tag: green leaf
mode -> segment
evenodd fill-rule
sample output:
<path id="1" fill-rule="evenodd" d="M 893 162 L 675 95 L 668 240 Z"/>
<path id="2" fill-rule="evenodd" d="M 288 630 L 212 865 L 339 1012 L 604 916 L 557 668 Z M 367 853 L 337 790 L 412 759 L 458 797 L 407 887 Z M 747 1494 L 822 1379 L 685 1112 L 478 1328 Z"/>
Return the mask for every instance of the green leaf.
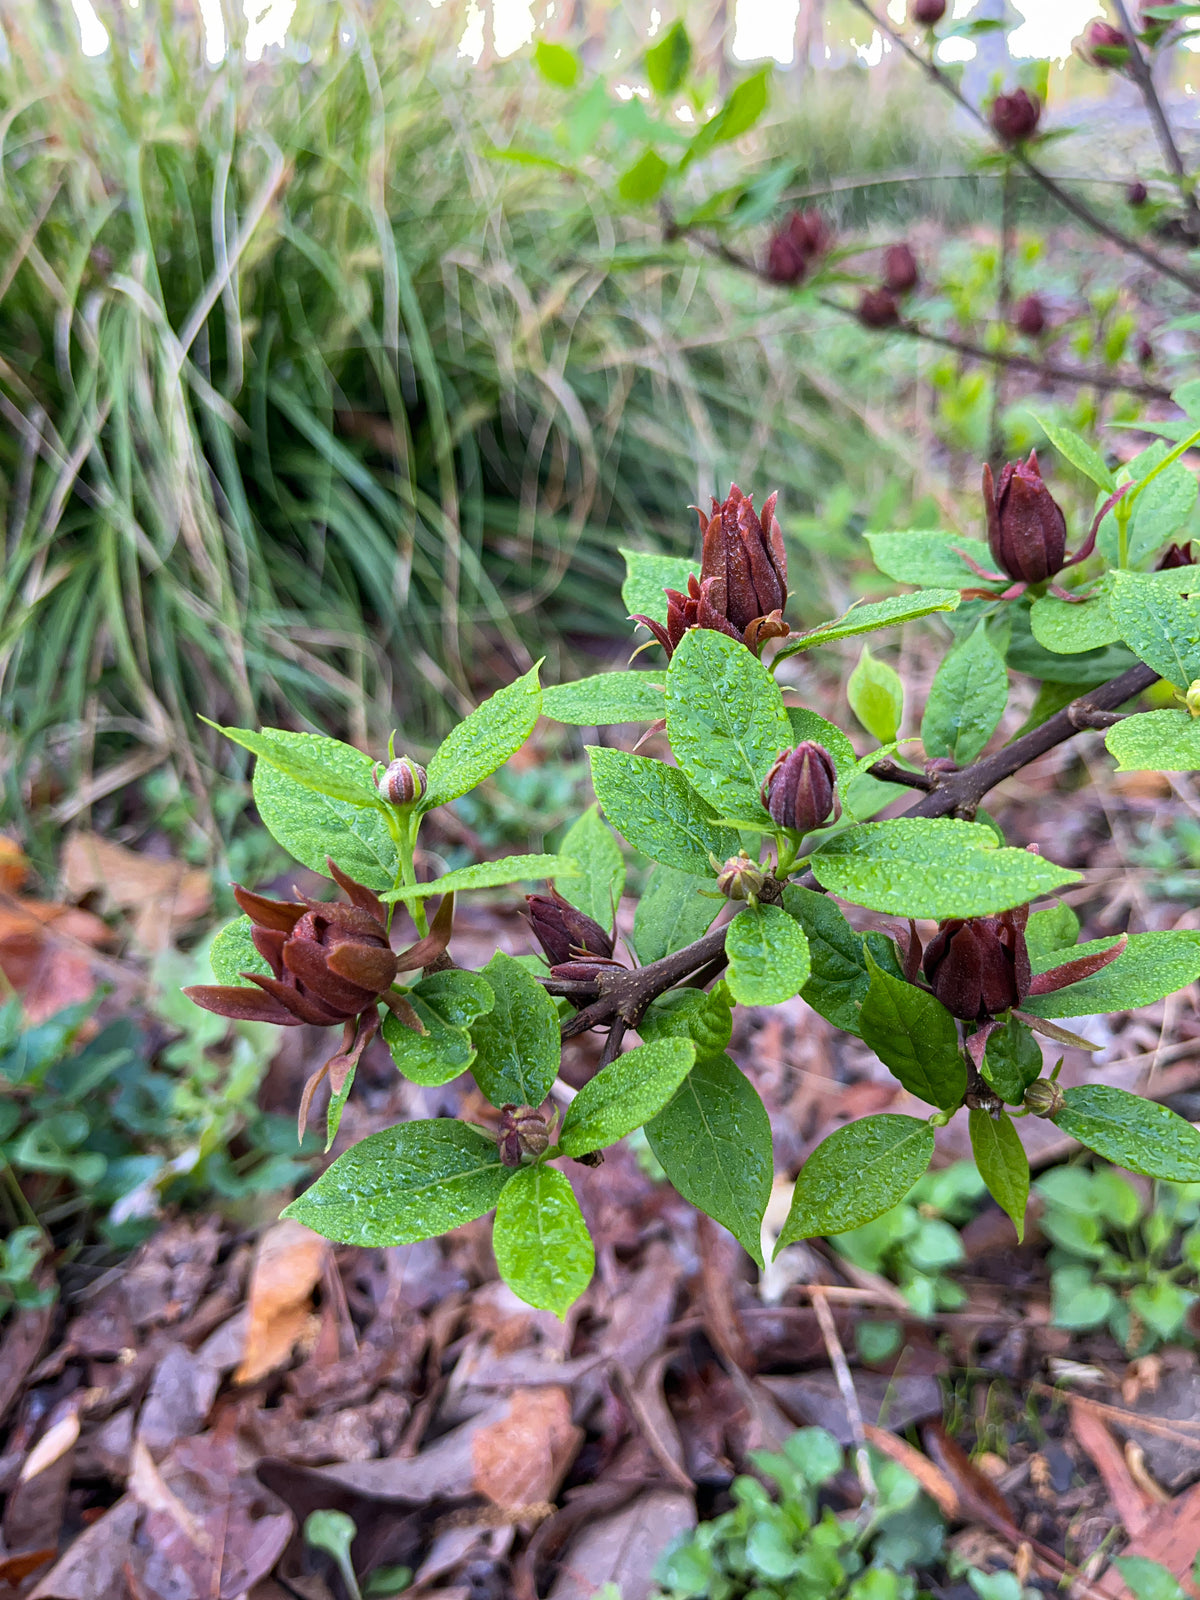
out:
<path id="1" fill-rule="evenodd" d="M 423 978 L 407 992 L 407 997 L 428 1032 L 421 1036 L 390 1013 L 384 1017 L 382 1032 L 398 1070 L 412 1081 L 427 1086 L 439 1086 L 462 1074 L 472 1063 L 476 1055 L 469 1029 L 471 1023 L 491 1010 L 495 998 L 487 980 L 478 974 L 449 969 Z"/>
<path id="2" fill-rule="evenodd" d="M 1169 1570 L 1157 1562 L 1143 1557 L 1117 1557 L 1114 1562 L 1135 1600 L 1187 1600 L 1186 1594 Z M 1169 9 L 1195 14 L 1196 7 L 1170 7 Z"/>
<path id="3" fill-rule="evenodd" d="M 1045 1019 L 1080 1016 L 1139 1009 L 1185 987 L 1200 976 L 1200 933 L 1192 930 L 1148 931 L 1130 936 L 1126 948 L 1114 962 L 1086 979 L 1045 995 L 1029 997 L 1020 1008 Z M 1102 939 L 1032 959 L 1035 974 L 1079 957 L 1110 948 L 1115 940 Z"/>
<path id="4" fill-rule="evenodd" d="M 667 678 L 667 732 L 674 757 L 696 791 L 724 817 L 770 822 L 759 795 L 763 780 L 779 754 L 790 747 L 792 731 L 779 688 L 770 674 L 744 645 L 714 630 L 697 628 L 687 633 L 673 655 Z"/>
<path id="5" fill-rule="evenodd" d="M 685 168 L 694 160 L 701 158 L 718 145 L 731 141 L 750 129 L 760 118 L 768 103 L 770 67 L 764 67 L 735 87 L 722 107 L 695 134 L 681 162 L 681 169 Z"/>
<path id="6" fill-rule="evenodd" d="M 1064 1090 L 1065 1106 L 1051 1119 L 1059 1129 L 1105 1159 L 1145 1176 L 1180 1182 L 1200 1182 L 1200 1131 L 1163 1105 L 1110 1085 L 1092 1084 Z"/>
<path id="7" fill-rule="evenodd" d="M 904 699 L 903 684 L 893 668 L 873 656 L 868 646 L 864 645 L 859 659 L 847 683 L 847 696 L 852 710 L 860 723 L 882 744 L 892 743 L 896 738 L 903 715 Z"/>
<path id="8" fill-rule="evenodd" d="M 576 1157 L 612 1145 L 658 1114 L 675 1094 L 697 1060 L 696 1046 L 690 1039 L 671 1037 L 643 1044 L 616 1058 L 580 1088 L 567 1110 L 558 1142 L 564 1155 Z"/>
<path id="9" fill-rule="evenodd" d="M 579 60 L 573 51 L 564 45 L 543 40 L 537 40 L 534 50 L 534 64 L 541 76 L 548 82 L 558 87 L 569 89 L 577 82 L 581 68 Z"/>
<path id="10" fill-rule="evenodd" d="M 1117 1304 L 1114 1292 L 1108 1285 L 1095 1280 L 1092 1267 L 1079 1265 L 1059 1268 L 1051 1272 L 1051 1282 L 1053 1321 L 1055 1326 L 1079 1330 L 1096 1327 L 1103 1324 Z"/>
<path id="11" fill-rule="evenodd" d="M 1007 1022 L 992 1032 L 987 1040 L 981 1074 L 1002 1100 L 1011 1105 L 1021 1106 L 1025 1089 L 1040 1076 L 1043 1065 L 1041 1049 L 1028 1026 L 1016 1018 L 1009 1017 Z"/>
<path id="12" fill-rule="evenodd" d="M 373 762 L 361 752 L 334 739 L 270 728 L 258 731 L 225 727 L 209 722 L 213 727 L 306 790 L 355 806 L 383 810 L 385 805 L 372 779 Z"/>
<path id="13" fill-rule="evenodd" d="M 677 989 L 660 996 L 652 1003 L 639 1023 L 638 1031 L 647 1042 L 672 1039 L 688 1039 L 695 1045 L 697 1058 L 723 1056 L 732 1034 L 732 1006 L 727 986 L 722 981 L 707 992 L 696 989 Z"/>
<path id="14" fill-rule="evenodd" d="M 949 652 L 941 664 L 931 685 L 921 726 L 921 736 L 927 757 L 950 757 L 960 765 L 970 764 L 980 753 L 995 730 L 1007 704 L 1009 688 L 1005 661 L 988 639 L 983 621 L 972 632 Z"/>
<path id="15" fill-rule="evenodd" d="M 787 707 L 787 713 L 792 731 L 792 743 L 797 744 L 807 740 L 814 741 L 824 747 L 834 761 L 839 787 L 847 785 L 858 771 L 858 759 L 850 740 L 840 728 L 807 708 Z"/>
<path id="16" fill-rule="evenodd" d="M 1197 481 L 1191 470 L 1179 460 L 1164 469 L 1143 489 L 1137 491 L 1129 526 L 1128 562 L 1139 566 L 1162 544 L 1179 533 L 1191 517 L 1197 498 Z M 1127 465 L 1135 482 L 1145 478 L 1168 454 L 1169 446 L 1160 439 Z M 1115 566 L 1119 553 L 1119 536 L 1115 512 L 1109 511 L 1101 524 L 1096 547 Z"/>
<path id="17" fill-rule="evenodd" d="M 1042 429 L 1057 452 L 1099 488 L 1110 494 L 1118 487 L 1112 473 L 1099 454 L 1087 440 L 1038 411 L 1030 410 L 1029 414 Z"/>
<path id="18" fill-rule="evenodd" d="M 568 684 L 543 689 L 542 715 L 565 724 L 587 727 L 656 720 L 665 714 L 665 687 L 652 673 L 636 671 L 611 671 L 584 678 Z"/>
<path id="19" fill-rule="evenodd" d="M 644 1127 L 650 1146 L 677 1191 L 686 1200 L 730 1230 L 760 1267 L 764 1264 L 761 1249 L 761 1224 L 772 1187 L 773 1159 L 769 1119 L 756 1090 L 727 1055 L 701 1057 L 667 1106 Z"/>
<path id="20" fill-rule="evenodd" d="M 655 94 L 661 98 L 667 97 L 677 92 L 685 80 L 691 61 L 691 43 L 683 22 L 676 21 L 666 31 L 658 42 L 647 49 L 644 60 L 648 81 Z"/>
<path id="21" fill-rule="evenodd" d="M 1078 602 L 1068 602 L 1046 595 L 1035 600 L 1030 609 L 1030 625 L 1036 641 L 1050 651 L 1063 654 L 1074 654 L 1119 642 L 1122 636 L 1113 618 L 1109 602 L 1110 574 L 1105 574 L 1106 579 L 1092 599 Z"/>
<path id="22" fill-rule="evenodd" d="M 828 896 L 794 885 L 787 885 L 782 893 L 784 910 L 799 923 L 808 940 L 812 974 L 802 990 L 802 996 L 811 1007 L 837 1027 L 856 1035 L 860 1033 L 860 1008 L 870 986 L 862 935 L 856 932 Z"/>
<path id="23" fill-rule="evenodd" d="M 812 855 L 810 866 L 821 886 L 843 899 L 876 911 L 915 918 L 971 917 L 999 913 L 1080 880 L 1080 875 L 1031 852 L 1000 846 L 991 828 L 951 818 L 903 818 L 859 825 L 824 841 Z"/>
<path id="24" fill-rule="evenodd" d="M 797 994 L 809 977 L 811 969 L 807 939 L 800 925 L 779 906 L 761 904 L 740 910 L 729 924 L 726 935 L 725 950 L 729 963 L 727 977 L 729 990 L 735 1000 L 746 1005 L 772 1005 L 788 1000 Z"/>
<path id="25" fill-rule="evenodd" d="M 538 1309 L 549 1310 L 561 1318 L 586 1289 L 594 1272 L 594 1247 L 569 1180 L 553 1167 L 540 1164 L 516 1170 L 498 1201 L 492 1243 L 501 1277 L 519 1298 Z"/>
<path id="26" fill-rule="evenodd" d="M 1200 771 L 1200 719 L 1194 718 L 1189 711 L 1182 708 L 1136 713 L 1109 728 L 1105 737 L 1106 749 L 1117 759 L 1117 771 Z"/>
<path id="27" fill-rule="evenodd" d="M 391 889 L 380 896 L 385 902 L 408 901 L 446 894 L 450 892 L 498 887 L 514 883 L 542 879 L 572 878 L 578 875 L 578 864 L 568 856 L 543 854 L 507 856 L 495 861 L 486 861 L 452 871 L 435 880 Z"/>
<path id="28" fill-rule="evenodd" d="M 589 745 L 593 787 L 609 822 L 634 847 L 656 862 L 712 881 L 711 856 L 722 862 L 740 850 L 740 838 L 733 829 L 716 825 L 716 813 L 691 787 L 682 772 L 656 760 Z"/>
<path id="29" fill-rule="evenodd" d="M 874 1220 L 900 1202 L 928 1167 L 934 1151 L 934 1132 L 927 1122 L 895 1113 L 864 1117 L 835 1131 L 810 1154 L 797 1179 L 790 1209 L 774 1253 L 797 1240 L 843 1233 Z"/>
<path id="30" fill-rule="evenodd" d="M 219 984 L 249 987 L 242 980 L 242 973 L 251 972 L 265 976 L 271 976 L 270 965 L 254 946 L 251 936 L 252 922 L 248 915 L 241 915 L 221 929 L 213 939 L 210 949 L 210 961 L 215 978 Z"/>
<path id="31" fill-rule="evenodd" d="M 451 731 L 427 764 L 428 788 L 420 806 L 426 811 L 463 796 L 500 768 L 523 745 L 533 729 L 541 709 L 541 691 L 538 680 L 539 662 L 530 671 L 490 697 Z"/>
<path id="32" fill-rule="evenodd" d="M 1032 913 L 1027 922 L 1025 933 L 1027 947 L 1035 970 L 1041 971 L 1056 963 L 1052 960 L 1041 960 L 1054 952 L 1072 951 L 1078 940 L 1080 924 L 1077 914 L 1066 904 L 1060 903 L 1051 907 Z"/>
<path id="33" fill-rule="evenodd" d="M 612 831 L 600 818 L 598 806 L 592 805 L 568 831 L 562 842 L 562 853 L 579 864 L 580 875 L 565 881 L 566 899 L 605 928 L 612 927 L 625 882 L 625 866 L 624 859 Z"/>
<path id="34" fill-rule="evenodd" d="M 332 1241 L 369 1247 L 399 1246 L 437 1235 L 482 1216 L 495 1205 L 511 1173 L 501 1165 L 496 1141 L 475 1127 L 450 1117 L 404 1123 L 369 1136 L 338 1157 L 313 1185 L 289 1205 L 283 1213 Z"/>
<path id="35" fill-rule="evenodd" d="M 1013 1222 L 1019 1243 L 1023 1241 L 1030 1177 L 1028 1159 L 1011 1118 L 1005 1112 L 994 1118 L 984 1110 L 970 1109 L 968 1121 L 972 1149 L 980 1174 L 993 1198 Z"/>
<path id="36" fill-rule="evenodd" d="M 253 797 L 262 822 L 277 842 L 302 864 L 315 872 L 328 873 L 326 857 L 331 857 L 343 871 L 377 892 L 393 885 L 398 871 L 398 854 L 383 812 L 375 808 L 319 795 L 261 759 L 257 762 L 253 778 Z M 357 773 L 369 782 L 372 765 L 368 757 L 335 740 L 321 740 L 323 762 L 342 762 L 343 777 Z M 318 736 L 297 734 L 288 737 L 318 741 Z"/>
<path id="37" fill-rule="evenodd" d="M 988 547 L 984 541 L 951 533 L 923 529 L 865 534 L 875 565 L 884 573 L 898 581 L 922 586 L 966 588 L 978 586 L 980 579 L 957 552 L 961 550 L 985 570 L 995 570 Z"/>
<path id="38" fill-rule="evenodd" d="M 871 982 L 861 1008 L 859 1028 L 862 1038 L 910 1093 L 943 1110 L 955 1110 L 961 1103 L 966 1090 L 966 1068 L 961 1056 L 955 1019 L 936 997 L 881 969 L 868 950 L 866 957 Z"/>
<path id="39" fill-rule="evenodd" d="M 908 595 L 892 596 L 882 601 L 862 604 L 853 607 L 837 620 L 825 623 L 784 645 L 779 651 L 776 659 L 784 659 L 818 645 L 891 626 L 895 626 L 939 612 L 953 611 L 958 608 L 962 597 L 957 589 L 931 588 Z"/>
<path id="40" fill-rule="evenodd" d="M 508 1104 L 539 1106 L 545 1099 L 559 1071 L 561 1048 L 557 1008 L 541 983 L 514 958 L 498 951 L 482 971 L 495 997 L 494 1006 L 474 1024 L 472 1035 L 477 1056 L 472 1072 L 479 1087 L 491 1103 L 498 1107 Z"/>
<path id="41" fill-rule="evenodd" d="M 647 148 L 633 165 L 626 169 L 618 179 L 617 190 L 621 199 L 632 204 L 648 204 L 659 196 L 670 170 L 669 164 L 652 148 Z"/>
<path id="42" fill-rule="evenodd" d="M 1187 598 L 1154 582 L 1148 575 L 1126 571 L 1115 573 L 1110 605 L 1114 622 L 1128 646 L 1161 676 L 1185 691 L 1200 674 L 1200 595 Z"/>
<path id="43" fill-rule="evenodd" d="M 713 923 L 724 902 L 712 892 L 713 874 L 702 877 L 660 864 L 653 869 L 636 908 L 632 938 L 639 961 L 644 965 L 683 948 L 701 937 Z"/>
<path id="44" fill-rule="evenodd" d="M 330 1151 L 337 1136 L 345 1106 L 352 1090 L 358 1066 L 352 1066 L 338 1091 L 331 1094 L 326 1113 L 326 1141 L 324 1149 L 326 1154 Z"/>
<path id="45" fill-rule="evenodd" d="M 668 588 L 687 594 L 689 576 L 699 574 L 700 564 L 691 558 L 672 557 L 630 550 L 622 547 L 620 553 L 626 561 L 627 575 L 622 588 L 622 599 L 630 614 L 642 614 L 660 622 L 666 622 L 667 606 L 664 590 Z"/>

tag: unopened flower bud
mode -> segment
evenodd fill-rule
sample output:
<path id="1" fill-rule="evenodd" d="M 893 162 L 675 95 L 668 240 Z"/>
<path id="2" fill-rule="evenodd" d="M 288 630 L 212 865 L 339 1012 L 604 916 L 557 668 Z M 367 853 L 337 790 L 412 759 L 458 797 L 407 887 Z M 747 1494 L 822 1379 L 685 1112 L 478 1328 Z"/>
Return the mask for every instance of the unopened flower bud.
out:
<path id="1" fill-rule="evenodd" d="M 803 741 L 794 748 L 781 754 L 768 773 L 760 791 L 763 804 L 778 827 L 806 835 L 837 814 L 836 768 L 831 756 L 822 746 L 812 741 Z"/>
<path id="2" fill-rule="evenodd" d="M 1193 717 L 1200 716 L 1200 680 L 1194 680 L 1189 686 L 1185 696 L 1186 707 Z"/>
<path id="3" fill-rule="evenodd" d="M 765 882 L 765 875 L 761 867 L 743 850 L 738 856 L 729 858 L 720 869 L 716 880 L 718 889 L 731 900 L 744 901 L 760 894 Z"/>
<path id="4" fill-rule="evenodd" d="M 1187 567 L 1197 563 L 1191 542 L 1183 544 L 1173 542 L 1164 553 L 1157 564 L 1156 570 L 1161 571 Z"/>
<path id="5" fill-rule="evenodd" d="M 1127 185 L 1125 198 L 1128 205 L 1135 208 L 1139 208 L 1147 203 L 1149 192 L 1145 183 L 1140 180 L 1133 180 Z"/>
<path id="6" fill-rule="evenodd" d="M 1135 352 L 1138 365 L 1143 368 L 1150 366 L 1154 360 L 1154 350 L 1150 341 L 1143 335 L 1138 338 Z"/>
<path id="7" fill-rule="evenodd" d="M 395 806 L 408 807 L 423 797 L 427 790 L 428 784 L 426 770 L 409 757 L 403 756 L 390 762 L 379 781 L 378 788 L 383 797 Z"/>
<path id="8" fill-rule="evenodd" d="M 858 304 L 858 319 L 866 326 L 873 329 L 883 329 L 895 325 L 899 320 L 899 308 L 894 294 L 890 288 L 883 286 L 863 291 Z"/>
<path id="9" fill-rule="evenodd" d="M 785 221 L 772 235 L 768 249 L 766 275 L 773 282 L 793 285 L 803 280 L 812 262 L 827 252 L 832 242 L 832 231 L 822 214 L 813 208 L 791 213 Z"/>
<path id="10" fill-rule="evenodd" d="M 1026 1088 L 1023 1099 L 1024 1106 L 1035 1115 L 1042 1118 L 1053 1118 L 1065 1105 L 1065 1095 L 1056 1080 L 1040 1078 Z"/>
<path id="11" fill-rule="evenodd" d="M 1126 65 L 1129 58 L 1128 43 L 1125 35 L 1119 28 L 1102 20 L 1094 20 L 1087 28 L 1078 46 L 1080 55 L 1092 65 L 1102 69 L 1118 69 Z"/>
<path id="12" fill-rule="evenodd" d="M 506 1167 L 520 1167 L 525 1156 L 537 1158 L 549 1148 L 550 1138 L 546 1119 L 538 1109 L 527 1105 L 507 1104 L 501 1108 L 498 1143 L 501 1162 Z"/>
<path id="13" fill-rule="evenodd" d="M 1028 139 L 1036 130 L 1041 114 L 1040 102 L 1022 87 L 1009 94 L 1000 94 L 993 100 L 990 113 L 991 125 L 996 134 L 1005 144 L 1016 144 Z"/>
<path id="14" fill-rule="evenodd" d="M 532 930 L 553 966 L 560 966 L 578 957 L 595 956 L 607 961 L 613 954 L 613 939 L 596 921 L 572 905 L 553 888 L 549 895 L 527 895 L 527 914 Z"/>
<path id="15" fill-rule="evenodd" d="M 1045 330 L 1046 324 L 1045 306 L 1038 294 L 1030 294 L 1019 301 L 1014 310 L 1013 324 L 1021 334 L 1033 338 L 1039 337 Z"/>
<path id="16" fill-rule="evenodd" d="M 946 0 L 913 0 L 911 19 L 917 25 L 931 27 L 941 21 L 945 14 L 946 8 Z"/>
<path id="17" fill-rule="evenodd" d="M 916 257 L 908 244 L 902 242 L 888 247 L 884 252 L 883 263 L 883 285 L 894 294 L 904 294 L 915 288 L 920 276 Z"/>
<path id="18" fill-rule="evenodd" d="M 1017 582 L 1040 583 L 1058 573 L 1064 564 L 1066 551 L 1066 522 L 1062 511 L 1049 492 L 1041 476 L 1035 450 L 1025 462 L 1006 463 L 996 488 L 989 465 L 983 467 L 983 486 L 990 552 L 1000 569 Z"/>
<path id="19" fill-rule="evenodd" d="M 1011 912 L 998 916 L 944 920 L 923 954 L 923 971 L 936 998 L 955 1016 L 965 1020 L 984 1020 L 1019 1004 L 1030 989 L 1029 961 L 1021 925 Z"/>

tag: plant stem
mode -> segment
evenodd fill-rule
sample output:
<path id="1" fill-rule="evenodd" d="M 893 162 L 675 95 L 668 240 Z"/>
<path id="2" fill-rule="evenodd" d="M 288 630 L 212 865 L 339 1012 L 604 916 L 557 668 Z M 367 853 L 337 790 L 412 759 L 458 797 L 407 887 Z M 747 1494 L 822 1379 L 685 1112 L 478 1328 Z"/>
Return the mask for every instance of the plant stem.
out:
<path id="1" fill-rule="evenodd" d="M 1126 42 L 1130 71 L 1136 82 L 1154 127 L 1163 154 L 1177 181 L 1181 196 L 1193 218 L 1197 218 L 1197 203 L 1195 195 L 1189 187 L 1183 159 L 1154 81 L 1152 64 L 1143 53 L 1125 0 L 1114 0 L 1114 4 Z"/>

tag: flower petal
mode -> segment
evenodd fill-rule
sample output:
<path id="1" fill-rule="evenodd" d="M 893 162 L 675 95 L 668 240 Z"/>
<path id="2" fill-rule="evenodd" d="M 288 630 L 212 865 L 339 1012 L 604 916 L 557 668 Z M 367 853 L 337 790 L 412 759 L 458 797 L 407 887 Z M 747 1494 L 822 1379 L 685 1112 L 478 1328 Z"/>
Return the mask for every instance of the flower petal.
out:
<path id="1" fill-rule="evenodd" d="M 311 995 L 302 993 L 286 981 L 259 975 L 247 974 L 253 983 L 277 1000 L 297 1021 L 317 1026 L 328 1026 L 344 1021 L 347 1013 L 334 1009 Z"/>
<path id="2" fill-rule="evenodd" d="M 327 949 L 305 940 L 292 939 L 284 949 L 284 958 L 287 969 L 303 985 L 310 995 L 333 1012 L 338 1021 L 363 1011 L 376 997 L 373 992 L 332 972 L 327 963 Z"/>
<path id="3" fill-rule="evenodd" d="M 387 923 L 387 912 L 381 901 L 370 888 L 354 880 L 339 868 L 328 855 L 326 858 L 329 874 L 348 897 L 354 905 L 367 912 L 384 927 Z"/>
<path id="4" fill-rule="evenodd" d="M 1032 995 L 1045 994 L 1059 990 L 1093 975 L 1117 959 L 1127 946 L 1128 934 L 1122 934 L 1116 944 L 1106 951 L 1083 956 L 1050 969 L 1033 978 L 1028 992 Z"/>
<path id="5" fill-rule="evenodd" d="M 398 969 L 397 956 L 390 950 L 347 941 L 336 944 L 324 951 L 327 968 L 339 977 L 375 995 L 379 994 L 394 981 Z"/>
<path id="6" fill-rule="evenodd" d="M 300 1020 L 275 998 L 254 988 L 229 985 L 188 986 L 182 990 L 195 1004 L 211 1012 L 238 1020 L 265 1022 L 283 1026 L 299 1025 Z"/>
<path id="7" fill-rule="evenodd" d="M 452 892 L 444 896 L 430 926 L 428 934 L 408 949 L 397 956 L 397 971 L 409 971 L 426 966 L 445 953 L 451 936 L 454 907 L 454 896 Z"/>
<path id="8" fill-rule="evenodd" d="M 272 900 L 249 891 L 236 883 L 233 887 L 234 898 L 242 909 L 257 925 L 290 933 L 307 908 L 302 904 Z"/>

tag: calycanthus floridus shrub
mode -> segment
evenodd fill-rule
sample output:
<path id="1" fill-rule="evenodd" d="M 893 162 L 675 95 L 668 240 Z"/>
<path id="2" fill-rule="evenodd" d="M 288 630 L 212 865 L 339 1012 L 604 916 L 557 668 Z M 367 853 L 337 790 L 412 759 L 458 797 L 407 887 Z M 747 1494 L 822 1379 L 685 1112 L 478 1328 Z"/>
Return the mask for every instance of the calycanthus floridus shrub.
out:
<path id="1" fill-rule="evenodd" d="M 1165 1108 L 1101 1081 L 1065 1089 L 1043 1071 L 1036 1033 L 1065 1045 L 1086 1044 L 1056 1020 L 1146 1005 L 1200 978 L 1200 933 L 1151 931 L 1077 945 L 1078 921 L 1064 905 L 1030 906 L 1080 877 L 1036 850 L 1007 845 L 976 810 L 992 786 L 1079 731 L 1101 728 L 1123 769 L 1200 770 L 1200 566 L 1173 546 L 1164 557 L 1129 535 L 1148 525 L 1144 495 L 1174 471 L 1200 431 L 1120 483 L 1086 441 L 1060 431 L 1055 444 L 1098 483 L 1096 519 L 1076 550 L 1033 456 L 984 479 L 987 541 L 925 531 L 870 536 L 879 568 L 918 590 L 863 605 L 798 637 L 786 627 L 787 565 L 772 495 L 759 511 L 736 487 L 703 523 L 700 562 L 630 553 L 624 597 L 666 662 L 542 689 L 536 668 L 492 696 L 453 730 L 423 769 L 403 756 L 382 764 L 334 739 L 277 730 L 223 730 L 257 756 L 254 792 L 265 825 L 306 867 L 330 873 L 345 900 L 277 902 L 238 888 L 245 915 L 218 935 L 211 956 L 218 984 L 187 991 L 198 1004 L 232 1017 L 342 1027 L 340 1046 L 303 1093 L 302 1124 L 317 1080 L 329 1076 L 328 1138 L 332 1143 L 363 1047 L 380 1029 L 401 1074 L 422 1085 L 441 1085 L 468 1071 L 499 1115 L 491 1129 L 449 1117 L 401 1123 L 348 1148 L 286 1212 L 331 1239 L 375 1247 L 433 1236 L 495 1209 L 494 1250 L 503 1277 L 528 1303 L 562 1313 L 590 1282 L 594 1252 L 571 1180 L 639 1126 L 678 1192 L 733 1232 L 756 1261 L 772 1175 L 771 1128 L 759 1094 L 727 1054 L 734 1006 L 780 1004 L 798 994 L 834 1025 L 862 1038 L 930 1115 L 873 1114 L 836 1131 L 804 1163 L 779 1243 L 855 1230 L 898 1203 L 930 1164 L 935 1128 L 964 1112 L 981 1177 L 1021 1234 L 1030 1179 L 1017 1120 L 1043 1116 L 1101 1156 L 1151 1178 L 1200 1182 L 1200 1132 Z M 417 882 L 413 858 L 423 817 L 473 790 L 522 746 L 540 715 L 582 727 L 640 722 L 665 731 L 675 764 L 604 746 L 589 749 L 596 798 L 554 854 L 515 855 Z M 923 767 L 903 758 L 897 674 L 865 651 L 847 686 L 852 707 L 881 744 L 859 759 L 845 731 L 783 695 L 773 670 L 800 651 L 940 612 L 956 635 L 930 689 L 922 723 Z M 497 952 L 479 973 L 450 960 L 455 898 L 472 891 L 545 880 L 549 891 L 528 895 L 530 931 L 550 964 Z M 564 1044 L 595 1028 L 606 1034 L 599 1067 L 561 1113 L 549 1103 Z M 639 965 L 620 960 L 610 926 L 625 884 L 625 863 L 613 830 L 652 862 L 629 940 Z M 1006 707 L 1009 664 L 1046 680 L 1028 731 L 981 757 Z M 855 795 L 902 796 L 906 784 L 915 803 L 894 821 L 855 816 Z M 908 921 L 903 937 L 854 930 L 837 901 Z M 1161 676 L 1177 689 L 1178 708 L 1119 714 Z M 397 905 L 412 912 L 417 940 L 397 950 L 390 927 Z M 923 946 L 915 921 L 939 924 Z"/>

